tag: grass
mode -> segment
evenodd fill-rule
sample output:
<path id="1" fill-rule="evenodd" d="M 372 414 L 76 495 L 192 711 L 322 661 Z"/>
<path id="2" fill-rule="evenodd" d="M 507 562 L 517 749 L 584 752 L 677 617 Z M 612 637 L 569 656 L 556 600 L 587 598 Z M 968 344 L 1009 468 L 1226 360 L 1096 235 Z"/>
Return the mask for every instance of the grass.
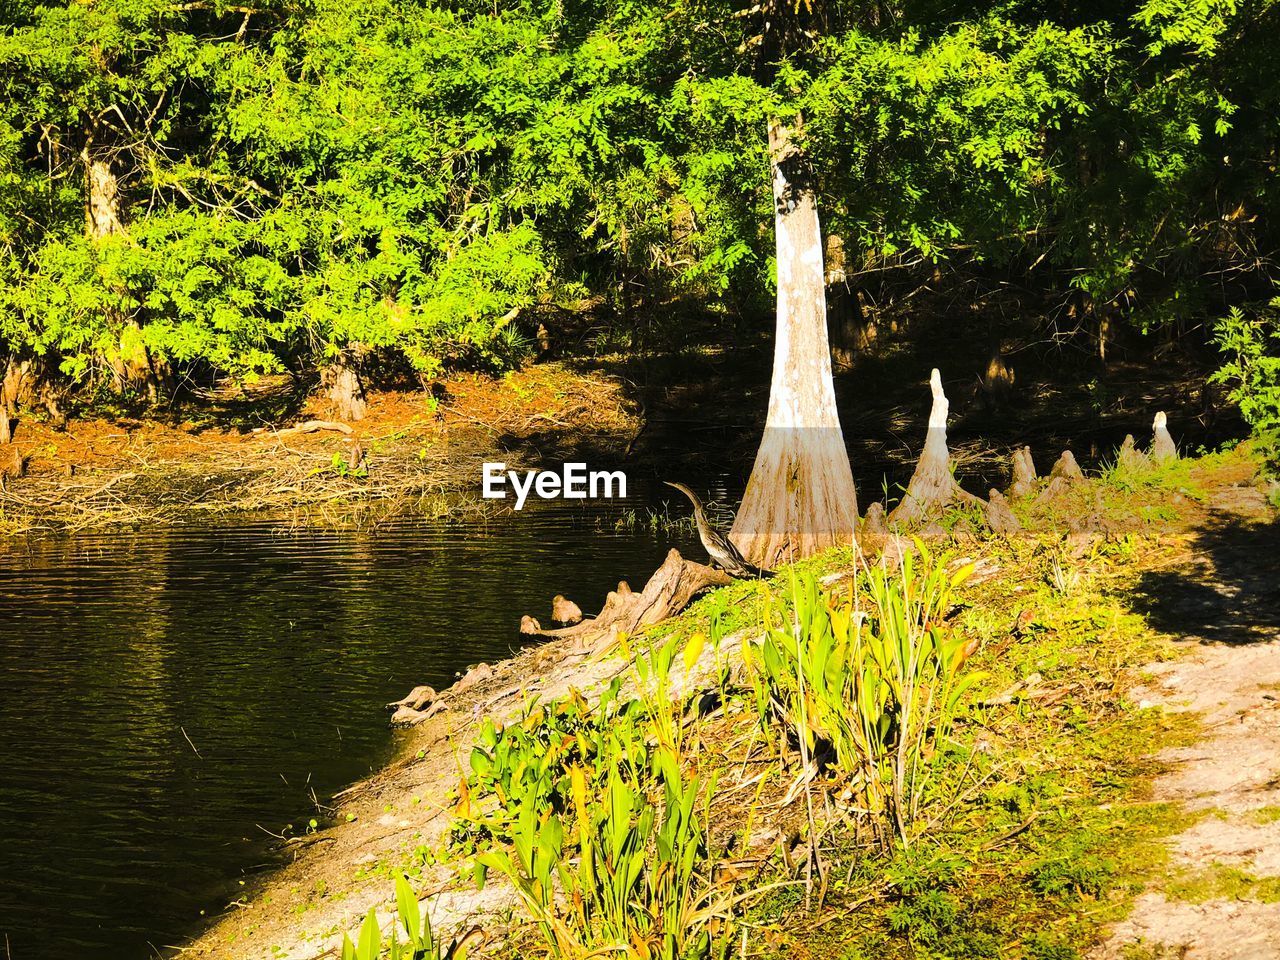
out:
<path id="1" fill-rule="evenodd" d="M 1202 903 L 1212 900 L 1249 901 L 1265 903 L 1280 903 L 1280 878 L 1272 877 L 1258 878 L 1238 866 L 1216 863 L 1196 871 L 1183 871 L 1166 883 L 1165 892 L 1170 898 L 1195 903 Z"/>
<path id="2" fill-rule="evenodd" d="M 1108 518 L 1138 518 L 1127 531 L 1077 542 L 1053 532 L 962 542 L 970 558 L 922 555 L 917 570 L 857 572 L 850 550 L 835 550 L 795 565 L 771 582 L 741 581 L 701 598 L 682 615 L 618 646 L 632 664 L 596 705 L 576 694 L 555 703 L 533 704 L 513 725 L 486 728 L 458 794 L 458 820 L 446 858 L 507 879 L 518 892 L 523 914 L 510 935 L 513 954 L 580 958 L 610 954 L 683 960 L 727 957 L 907 960 L 978 958 L 1069 960 L 1083 956 L 1105 922 L 1124 916 L 1134 895 L 1169 868 L 1163 839 L 1189 826 L 1195 817 L 1153 798 L 1154 752 L 1198 738 L 1197 718 L 1137 707 L 1131 694 L 1145 664 L 1177 655 L 1127 602 L 1143 570 L 1175 563 L 1183 544 L 1150 529 L 1148 506 L 1194 513 L 1220 477 L 1240 472 L 1245 455 L 1235 452 L 1137 473 L 1114 470 L 1070 493 Z M 1218 865 L 1175 878 L 1169 894 L 1190 900 L 1230 897 L 1280 900 L 1280 882 Z M 1259 823 L 1280 819 L 1277 807 L 1255 812 Z M 697 675 L 692 689 L 674 681 Z"/>

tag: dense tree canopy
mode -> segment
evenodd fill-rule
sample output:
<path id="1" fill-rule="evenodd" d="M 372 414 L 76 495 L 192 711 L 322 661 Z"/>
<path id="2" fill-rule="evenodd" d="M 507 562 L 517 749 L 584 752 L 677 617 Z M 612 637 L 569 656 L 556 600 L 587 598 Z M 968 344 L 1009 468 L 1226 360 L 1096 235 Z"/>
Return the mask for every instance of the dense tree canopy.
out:
<path id="1" fill-rule="evenodd" d="M 745 0 L 462 0 L 272 0 L 246 7 L 215 0 L 79 0 L 50 6 L 7 0 L 0 42 L 0 353 L 41 359 L 68 382 L 173 387 L 180 377 L 309 370 L 357 350 L 431 374 L 447 363 L 503 366 L 518 355 L 533 305 L 600 303 L 637 288 L 652 302 L 685 294 L 743 305 L 769 296 L 772 246 L 766 127 L 768 116 L 802 115 L 826 230 L 840 239 L 850 275 L 910 260 L 1015 274 L 1083 313 L 1127 317 L 1146 329 L 1266 299 L 1275 230 L 1280 103 L 1277 15 L 1271 0 L 947 4 L 936 1 L 749 5 Z"/>

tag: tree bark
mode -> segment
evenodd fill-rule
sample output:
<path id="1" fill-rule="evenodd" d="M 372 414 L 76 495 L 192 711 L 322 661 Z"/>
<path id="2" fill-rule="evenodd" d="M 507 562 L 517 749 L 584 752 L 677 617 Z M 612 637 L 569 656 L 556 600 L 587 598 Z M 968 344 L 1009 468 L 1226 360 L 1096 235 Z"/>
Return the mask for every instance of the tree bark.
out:
<path id="1" fill-rule="evenodd" d="M 858 519 L 854 482 L 836 407 L 827 331 L 822 239 L 814 188 L 805 158 L 792 139 L 792 131 L 775 122 L 769 130 L 775 213 L 777 276 L 777 319 L 771 392 L 764 434 L 731 536 L 744 557 L 759 566 L 767 568 L 854 540 Z"/>
<path id="2" fill-rule="evenodd" d="M 9 444 L 12 440 L 13 421 L 16 417 L 19 397 L 22 391 L 22 383 L 26 370 L 26 363 L 20 363 L 14 356 L 6 359 L 3 379 L 0 382 L 0 444 Z"/>
<path id="3" fill-rule="evenodd" d="M 118 391 L 135 390 L 144 391 L 152 402 L 158 401 L 164 380 L 168 380 L 167 371 L 154 361 L 145 343 L 139 319 L 114 306 L 107 309 L 110 329 L 118 331 L 118 346 L 106 358 Z M 126 232 L 121 211 L 118 179 L 108 158 L 94 154 L 92 137 L 81 154 L 86 174 L 86 235 L 96 243 Z"/>
<path id="4" fill-rule="evenodd" d="M 359 351 L 355 348 L 346 348 L 326 369 L 322 378 L 329 397 L 340 420 L 353 421 L 362 420 L 366 414 L 367 406 L 364 388 L 359 372 Z"/>

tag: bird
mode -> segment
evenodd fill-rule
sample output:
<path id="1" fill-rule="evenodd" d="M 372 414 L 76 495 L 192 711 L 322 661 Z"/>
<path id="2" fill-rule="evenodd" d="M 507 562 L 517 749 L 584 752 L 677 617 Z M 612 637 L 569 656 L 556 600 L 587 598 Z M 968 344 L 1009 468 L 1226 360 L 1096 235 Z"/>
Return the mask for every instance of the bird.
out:
<path id="1" fill-rule="evenodd" d="M 682 483 L 665 481 L 665 484 L 683 493 L 692 503 L 695 522 L 700 541 L 713 563 L 732 577 L 746 579 L 772 577 L 773 572 L 756 566 L 747 561 L 733 544 L 711 525 L 702 502 L 692 489 Z"/>

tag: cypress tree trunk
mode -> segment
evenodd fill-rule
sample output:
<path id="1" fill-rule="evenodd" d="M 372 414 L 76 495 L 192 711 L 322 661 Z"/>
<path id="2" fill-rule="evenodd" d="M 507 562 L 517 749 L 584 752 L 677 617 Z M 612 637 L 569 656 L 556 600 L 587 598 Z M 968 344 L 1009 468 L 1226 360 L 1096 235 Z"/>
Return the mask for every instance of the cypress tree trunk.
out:
<path id="1" fill-rule="evenodd" d="M 118 331 L 118 346 L 105 357 L 118 391 L 133 390 L 145 391 L 152 403 L 158 400 L 163 380 L 167 380 L 167 370 L 154 362 L 145 344 L 140 323 L 136 316 L 127 314 L 118 308 L 108 308 L 108 325 L 114 331 Z M 86 235 L 92 240 L 100 242 L 110 237 L 126 233 L 120 205 L 119 182 L 108 158 L 94 153 L 91 137 L 81 155 L 86 174 Z"/>
<path id="2" fill-rule="evenodd" d="M 322 375 L 322 383 L 333 405 L 338 419 L 345 421 L 358 421 L 364 418 L 367 407 L 364 386 L 360 376 L 359 368 L 363 350 L 357 345 L 343 350 L 325 369 Z"/>
<path id="3" fill-rule="evenodd" d="M 851 543 L 857 524 L 856 490 L 836 408 L 827 330 L 822 241 L 814 189 L 808 166 L 786 127 L 774 122 L 768 130 L 774 193 L 777 264 L 777 310 L 774 360 L 769 406 L 763 437 L 732 533 L 733 540 L 749 561 L 764 567 L 806 556 L 831 546 Z"/>
<path id="4" fill-rule="evenodd" d="M 5 362 L 4 375 L 0 382 L 0 446 L 12 442 L 12 422 L 16 414 L 17 384 L 21 377 L 20 368 L 14 357 L 8 357 Z"/>

